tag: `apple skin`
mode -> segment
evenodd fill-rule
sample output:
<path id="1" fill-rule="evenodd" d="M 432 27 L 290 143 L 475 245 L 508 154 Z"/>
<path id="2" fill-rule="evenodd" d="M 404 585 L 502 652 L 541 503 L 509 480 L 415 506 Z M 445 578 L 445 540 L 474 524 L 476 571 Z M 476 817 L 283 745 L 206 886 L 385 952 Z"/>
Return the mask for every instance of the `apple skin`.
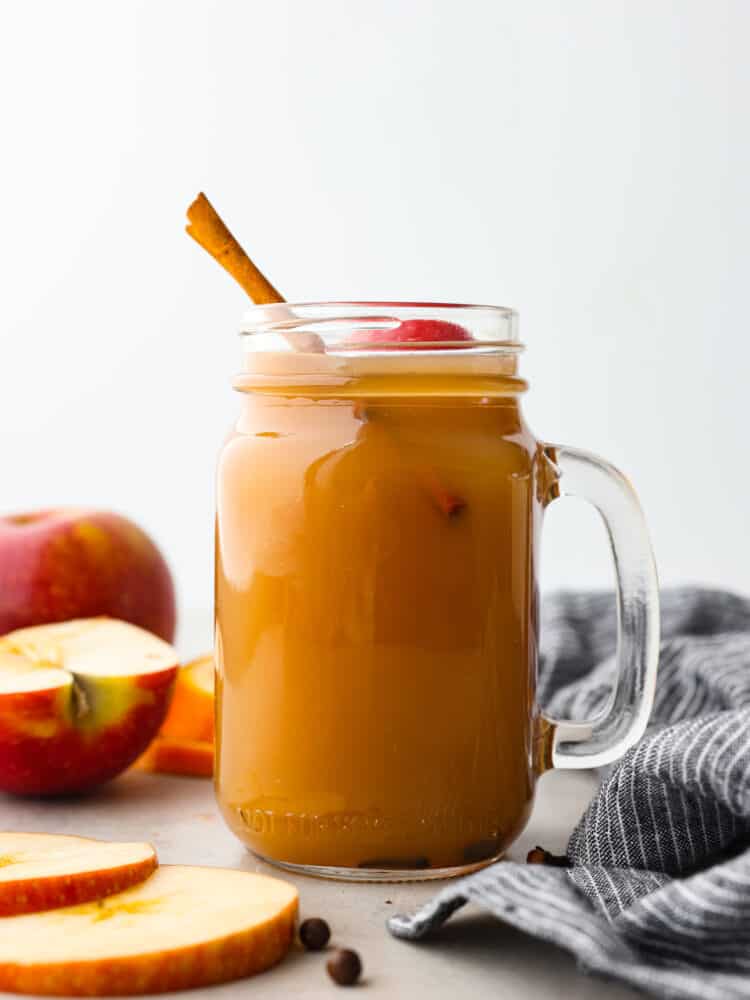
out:
<path id="1" fill-rule="evenodd" d="M 76 723 L 72 686 L 30 692 L 4 693 L 0 699 L 0 790 L 20 795 L 57 795 L 86 791 L 116 776 L 141 755 L 158 731 L 166 715 L 177 671 L 176 666 L 152 673 L 112 678 L 88 679 L 89 693 L 95 706 L 101 699 L 107 706 L 106 717 L 98 717 L 95 710 L 90 723 Z"/>
<path id="2" fill-rule="evenodd" d="M 394 329 L 364 329 L 356 331 L 349 337 L 349 343 L 362 344 L 383 345 L 383 348 L 395 350 L 404 349 L 412 350 L 433 349 L 442 342 L 450 347 L 465 342 L 472 342 L 474 339 L 470 332 L 460 325 L 443 320 L 411 319 L 403 321 Z"/>
<path id="3" fill-rule="evenodd" d="M 61 508 L 0 517 L 0 635 L 20 628 L 78 618 L 88 618 L 104 615 L 131 622 L 170 642 L 174 639 L 176 620 L 175 591 L 169 568 L 157 546 L 139 527 L 120 515 L 83 508 Z"/>

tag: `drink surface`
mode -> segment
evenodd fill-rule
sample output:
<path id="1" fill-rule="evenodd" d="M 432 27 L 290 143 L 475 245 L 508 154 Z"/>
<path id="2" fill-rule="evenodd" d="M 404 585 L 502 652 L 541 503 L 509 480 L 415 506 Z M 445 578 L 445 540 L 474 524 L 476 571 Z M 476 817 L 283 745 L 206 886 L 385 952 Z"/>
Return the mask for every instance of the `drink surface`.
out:
<path id="1" fill-rule="evenodd" d="M 251 849 L 274 860 L 304 865 L 400 869 L 457 867 L 498 856 L 526 822 L 532 798 L 536 605 L 533 543 L 539 521 L 533 474 L 536 443 L 522 421 L 517 398 L 520 383 L 492 363 L 420 365 L 418 372 L 399 362 L 369 366 L 367 361 L 306 374 L 296 358 L 294 375 L 272 365 L 239 378 L 243 409 L 219 462 L 217 537 L 217 658 L 218 662 L 217 793 L 226 821 Z"/>

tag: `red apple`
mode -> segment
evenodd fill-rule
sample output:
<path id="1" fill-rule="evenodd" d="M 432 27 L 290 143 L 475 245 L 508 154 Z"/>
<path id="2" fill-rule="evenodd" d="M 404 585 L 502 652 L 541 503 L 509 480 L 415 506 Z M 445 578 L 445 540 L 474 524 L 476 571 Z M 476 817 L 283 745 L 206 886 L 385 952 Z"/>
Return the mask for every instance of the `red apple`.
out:
<path id="1" fill-rule="evenodd" d="M 85 790 L 117 775 L 136 759 L 155 736 L 165 717 L 177 671 L 177 654 L 172 647 L 149 632 L 121 621 L 99 617 L 13 631 L 0 639 L 0 790 L 21 794 L 58 794 Z"/>
<path id="2" fill-rule="evenodd" d="M 64 508 L 0 517 L 0 635 L 15 629 L 47 623 L 105 615 L 127 621 L 153 632 L 169 642 L 173 640 L 176 620 L 174 588 L 167 564 L 153 541 L 136 525 L 119 515 L 80 508 Z"/>

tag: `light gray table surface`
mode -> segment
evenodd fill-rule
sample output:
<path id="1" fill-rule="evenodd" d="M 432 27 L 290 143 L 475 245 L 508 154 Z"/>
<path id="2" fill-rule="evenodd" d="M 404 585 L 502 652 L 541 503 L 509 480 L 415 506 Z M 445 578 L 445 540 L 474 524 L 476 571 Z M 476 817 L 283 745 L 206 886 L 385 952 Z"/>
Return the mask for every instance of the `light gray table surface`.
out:
<path id="1" fill-rule="evenodd" d="M 470 905 L 461 910 L 429 941 L 415 944 L 394 940 L 383 926 L 390 913 L 410 910 L 433 895 L 444 883 L 377 885 L 350 884 L 287 876 L 258 861 L 226 830 L 215 805 L 211 783 L 205 779 L 171 777 L 129 772 L 93 795 L 73 800 L 35 801 L 0 797 L 3 830 L 67 833 L 100 838 L 152 841 L 162 862 L 232 867 L 280 875 L 299 886 L 301 917 L 321 915 L 331 924 L 334 944 L 355 948 L 362 956 L 365 973 L 360 989 L 367 997 L 428 997 L 449 1000 L 492 998 L 512 1000 L 624 1000 L 638 996 L 631 989 L 579 974 L 570 955 L 515 931 Z M 508 856 L 519 861 L 536 842 L 554 851 L 564 851 L 566 839 L 597 784 L 594 775 L 585 771 L 547 774 L 539 783 L 535 808 L 528 827 Z M 239 997 L 331 999 L 339 994 L 325 972 L 325 957 L 295 949 L 279 967 L 253 979 L 183 994 L 199 1000 Z"/>

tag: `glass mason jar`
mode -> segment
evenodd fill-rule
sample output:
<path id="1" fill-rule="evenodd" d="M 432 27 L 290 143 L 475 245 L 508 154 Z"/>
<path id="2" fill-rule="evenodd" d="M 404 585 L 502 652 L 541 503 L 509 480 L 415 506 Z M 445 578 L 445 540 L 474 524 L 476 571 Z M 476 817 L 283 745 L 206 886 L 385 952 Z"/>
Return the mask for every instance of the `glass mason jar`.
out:
<path id="1" fill-rule="evenodd" d="M 594 768 L 617 758 L 643 733 L 652 703 L 658 650 L 658 601 L 655 568 L 641 509 L 625 477 L 592 454 L 536 440 L 524 422 L 519 402 L 527 384 L 518 376 L 517 316 L 505 308 L 398 303 L 316 303 L 251 308 L 243 330 L 244 368 L 235 380 L 241 413 L 221 452 L 218 473 L 216 573 L 217 796 L 228 826 L 258 856 L 284 867 L 337 878 L 399 880 L 463 874 L 500 857 L 528 821 L 536 778 L 548 768 Z M 539 537 L 544 509 L 562 494 L 591 501 L 606 522 L 617 576 L 619 674 L 608 714 L 586 723 L 551 720 L 536 705 Z"/>

